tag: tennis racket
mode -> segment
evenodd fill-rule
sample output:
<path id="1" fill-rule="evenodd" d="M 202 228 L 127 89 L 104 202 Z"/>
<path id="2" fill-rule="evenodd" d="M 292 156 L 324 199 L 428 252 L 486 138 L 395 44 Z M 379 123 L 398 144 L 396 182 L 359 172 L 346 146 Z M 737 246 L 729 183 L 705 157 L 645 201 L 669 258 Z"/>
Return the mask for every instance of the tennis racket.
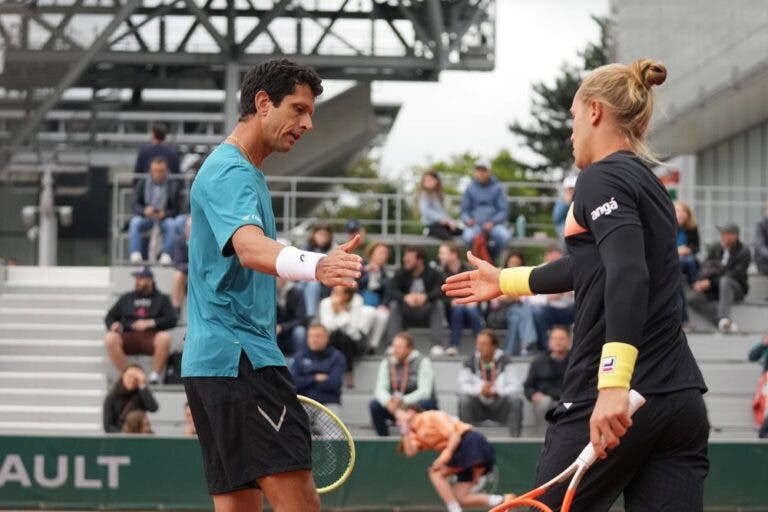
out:
<path id="1" fill-rule="evenodd" d="M 309 418 L 312 443 L 312 473 L 318 494 L 328 493 L 337 489 L 348 479 L 353 469 L 355 461 L 355 445 L 350 432 L 338 416 L 325 406 L 307 397 L 299 395 L 298 399 L 302 404 Z"/>
<path id="2" fill-rule="evenodd" d="M 575 495 L 576 489 L 586 472 L 597 459 L 596 452 L 590 442 L 583 450 L 572 464 L 561 473 L 541 486 L 512 500 L 495 507 L 489 512 L 502 512 L 513 509 L 526 507 L 545 512 L 553 512 L 548 506 L 535 499 L 540 496 L 556 485 L 563 483 L 572 476 L 562 503 L 561 512 L 569 512 L 572 503 Z M 629 413 L 631 417 L 645 402 L 645 398 L 633 389 L 629 391 Z"/>

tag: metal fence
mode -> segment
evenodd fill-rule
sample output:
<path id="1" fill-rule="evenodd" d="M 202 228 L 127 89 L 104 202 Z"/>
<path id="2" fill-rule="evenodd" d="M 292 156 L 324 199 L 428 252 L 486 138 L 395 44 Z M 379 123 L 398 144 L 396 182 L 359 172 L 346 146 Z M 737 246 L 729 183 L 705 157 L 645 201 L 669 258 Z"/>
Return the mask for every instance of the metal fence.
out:
<path id="1" fill-rule="evenodd" d="M 355 191 L 349 189 L 365 187 L 372 189 L 388 183 L 380 179 L 332 177 L 295 177 L 267 176 L 279 237 L 295 242 L 305 240 L 314 222 L 321 221 L 330 225 L 339 236 L 343 236 L 344 226 L 349 219 L 341 216 L 328 215 L 335 205 L 364 206 L 369 215 L 357 219 L 366 230 L 369 238 L 385 241 L 395 247 L 395 257 L 399 258 L 401 246 L 413 244 L 429 245 L 438 242 L 424 237 L 424 228 L 417 216 L 409 214 L 413 209 L 415 195 L 401 183 L 390 184 L 391 192 Z M 113 178 L 112 219 L 112 246 L 111 255 L 113 264 L 123 264 L 128 261 L 127 240 L 127 226 L 131 217 L 132 185 L 135 179 L 147 175 L 119 174 Z M 517 187 L 540 190 L 541 194 L 534 196 L 509 196 L 510 205 L 542 205 L 550 208 L 556 199 L 557 185 L 540 183 L 514 182 L 502 182 L 501 186 L 507 189 Z M 553 242 L 554 227 L 550 221 L 539 223 L 527 221 L 525 233 L 517 233 L 517 245 L 545 245 Z M 183 181 L 181 204 L 188 204 L 189 187 L 193 178 L 191 174 L 169 176 Z M 446 209 L 458 216 L 459 204 L 461 199 L 460 195 L 446 195 Z M 317 213 L 318 207 L 323 207 L 324 214 L 321 219 Z"/>

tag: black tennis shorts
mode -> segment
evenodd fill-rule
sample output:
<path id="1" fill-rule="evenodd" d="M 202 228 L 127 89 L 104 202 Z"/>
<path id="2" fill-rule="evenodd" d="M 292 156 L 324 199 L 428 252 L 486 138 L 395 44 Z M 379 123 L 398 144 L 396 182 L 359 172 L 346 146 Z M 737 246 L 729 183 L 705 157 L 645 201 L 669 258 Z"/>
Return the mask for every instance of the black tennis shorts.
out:
<path id="1" fill-rule="evenodd" d="M 708 447 L 709 425 L 706 409 L 700 389 L 690 389 L 662 395 L 648 395 L 646 404 L 635 413 L 632 425 L 618 447 L 609 451 L 606 459 L 596 461 L 578 487 L 572 507 L 572 512 L 606 512 L 623 492 L 625 508 L 628 512 L 703 512 L 703 484 L 708 471 Z M 554 412 L 537 468 L 536 485 L 541 485 L 561 472 L 571 464 L 589 441 L 589 421 L 595 402 L 574 403 L 568 410 L 561 404 Z M 559 510 L 567 484 L 559 486 L 543 495 L 540 500 L 555 510 Z"/>
<path id="2" fill-rule="evenodd" d="M 456 450 L 447 464 L 450 468 L 460 468 L 461 470 L 457 475 L 457 481 L 462 482 L 469 482 L 473 481 L 473 468 L 477 466 L 482 466 L 486 473 L 492 471 L 495 464 L 495 454 L 493 448 L 483 435 L 473 430 L 469 430 L 463 434 L 462 439 Z"/>
<path id="3" fill-rule="evenodd" d="M 220 494 L 258 486 L 257 480 L 267 476 L 290 471 L 311 469 L 311 440 L 307 414 L 297 398 L 295 385 L 286 367 L 271 366 L 254 370 L 244 351 L 239 362 L 238 377 L 187 377 L 183 379 L 186 392 L 201 448 L 208 487 L 211 494 Z"/>

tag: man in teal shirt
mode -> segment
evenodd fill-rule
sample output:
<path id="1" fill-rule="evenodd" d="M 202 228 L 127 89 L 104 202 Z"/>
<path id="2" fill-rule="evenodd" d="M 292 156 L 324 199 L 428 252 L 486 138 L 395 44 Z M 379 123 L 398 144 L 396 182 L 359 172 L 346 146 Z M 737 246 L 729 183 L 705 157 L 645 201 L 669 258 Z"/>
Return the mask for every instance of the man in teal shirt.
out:
<path id="1" fill-rule="evenodd" d="M 351 253 L 359 243 L 358 237 L 328 255 L 298 250 L 275 242 L 275 221 L 270 196 L 261 167 L 269 153 L 289 151 L 306 131 L 311 130 L 315 99 L 322 91 L 321 80 L 314 70 L 286 60 L 273 60 L 255 67 L 245 75 L 241 89 L 240 121 L 228 138 L 209 155 L 199 171 L 191 190 L 192 229 L 189 243 L 188 328 L 182 364 L 182 375 L 201 446 L 208 485 L 217 512 L 261 510 L 264 495 L 276 512 L 315 511 L 320 508 L 311 473 L 311 442 L 307 416 L 296 396 L 296 389 L 276 340 L 276 274 L 291 280 L 317 280 L 330 287 L 339 285 L 354 287 L 361 270 L 361 258 Z"/>

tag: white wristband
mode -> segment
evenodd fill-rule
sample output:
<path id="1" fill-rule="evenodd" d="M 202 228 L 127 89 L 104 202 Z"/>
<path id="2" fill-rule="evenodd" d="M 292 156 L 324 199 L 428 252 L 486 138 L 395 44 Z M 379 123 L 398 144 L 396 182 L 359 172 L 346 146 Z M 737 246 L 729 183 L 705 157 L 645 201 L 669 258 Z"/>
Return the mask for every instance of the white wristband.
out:
<path id="1" fill-rule="evenodd" d="M 311 281 L 316 279 L 316 268 L 319 260 L 326 256 L 325 254 L 300 250 L 292 246 L 286 246 L 279 253 L 276 260 L 275 266 L 278 276 L 293 281 Z"/>

